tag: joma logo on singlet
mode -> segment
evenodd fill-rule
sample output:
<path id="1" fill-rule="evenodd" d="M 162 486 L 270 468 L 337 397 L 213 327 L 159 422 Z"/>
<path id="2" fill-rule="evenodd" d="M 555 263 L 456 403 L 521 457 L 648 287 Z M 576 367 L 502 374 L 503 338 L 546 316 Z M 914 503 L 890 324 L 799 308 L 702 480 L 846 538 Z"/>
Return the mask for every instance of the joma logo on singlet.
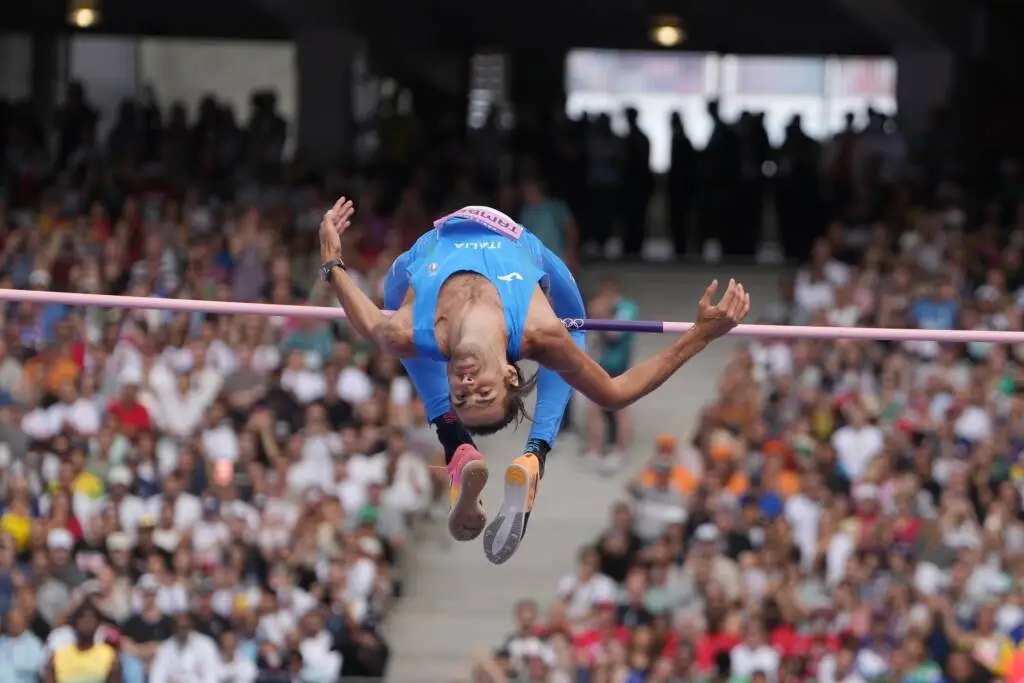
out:
<path id="1" fill-rule="evenodd" d="M 472 249 L 476 250 L 485 249 L 499 249 L 503 246 L 500 241 L 477 241 L 473 242 L 456 242 L 454 246 L 458 249 Z"/>

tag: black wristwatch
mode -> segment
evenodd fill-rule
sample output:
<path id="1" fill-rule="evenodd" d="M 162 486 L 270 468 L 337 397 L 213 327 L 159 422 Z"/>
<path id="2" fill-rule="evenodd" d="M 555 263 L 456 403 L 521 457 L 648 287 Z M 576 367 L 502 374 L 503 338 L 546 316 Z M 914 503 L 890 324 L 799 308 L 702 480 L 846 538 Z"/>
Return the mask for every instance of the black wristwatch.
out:
<path id="1" fill-rule="evenodd" d="M 335 267 L 343 269 L 341 270 L 346 270 L 346 265 L 339 257 L 328 261 L 322 264 L 319 269 L 320 279 L 325 282 L 330 282 L 331 278 L 331 273 Z"/>

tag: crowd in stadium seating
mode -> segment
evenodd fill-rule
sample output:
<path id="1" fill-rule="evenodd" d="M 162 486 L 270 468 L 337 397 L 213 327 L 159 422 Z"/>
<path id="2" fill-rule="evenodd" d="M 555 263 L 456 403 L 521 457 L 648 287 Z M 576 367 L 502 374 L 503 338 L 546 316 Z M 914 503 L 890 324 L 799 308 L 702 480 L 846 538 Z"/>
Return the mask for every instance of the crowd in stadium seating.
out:
<path id="1" fill-rule="evenodd" d="M 33 683 L 54 653 L 96 630 L 95 638 L 117 648 L 123 682 L 329 683 L 341 676 L 380 677 L 391 652 L 378 627 L 402 588 L 402 560 L 416 526 L 448 485 L 430 469 L 443 455 L 396 360 L 376 354 L 339 322 L 100 309 L 18 303 L 0 310 L 0 682 Z M 324 180 L 283 157 L 284 127 L 269 95 L 254 96 L 254 116 L 247 126 L 235 124 L 230 111 L 209 99 L 192 122 L 178 105 L 164 115 L 153 103 L 125 103 L 106 140 L 97 140 L 97 116 L 81 89 L 71 87 L 54 131 L 43 126 L 26 106 L 0 106 L 0 287 L 280 303 L 337 302 L 317 278 L 316 230 L 323 212 L 322 191 L 335 195 L 352 180 L 335 173 Z M 389 231 L 369 231 L 351 264 L 372 292 L 378 284 L 377 257 L 387 261 Z M 379 220 L 367 184 L 360 212 L 365 225 Z M 98 631 L 89 624 L 93 607 L 103 620 Z M 431 222 L 418 214 L 410 219 L 422 228 Z"/>
<path id="2" fill-rule="evenodd" d="M 498 650 L 474 663 L 476 683 L 506 680 L 597 683 L 688 683 L 700 681 L 759 683 L 977 683 L 1024 680 L 1024 467 L 1024 345 L 764 340 L 738 347 L 720 379 L 718 392 L 685 440 L 666 434 L 657 440 L 656 451 L 612 511 L 607 530 L 579 551 L 578 565 L 554 588 L 558 596 L 547 606 L 526 598 L 515 609 L 516 628 Z M 1024 207 L 1017 183 L 970 203 L 953 183 L 909 188 L 898 174 L 885 183 L 854 188 L 855 209 L 838 214 L 794 278 L 784 278 L 769 322 L 824 325 L 1021 331 L 1024 308 Z"/>
<path id="3" fill-rule="evenodd" d="M 377 628 L 401 588 L 401 563 L 412 529 L 446 485 L 427 468 L 441 455 L 412 390 L 393 359 L 375 354 L 340 323 L 19 305 L 3 305 L 0 352 L 0 683 L 34 682 L 50 655 L 86 632 L 118 648 L 125 683 L 198 681 L 327 683 L 341 676 L 379 676 L 390 650 Z M 516 609 L 517 631 L 474 671 L 480 681 L 615 683 L 717 681 L 848 683 L 1019 680 L 1024 630 L 1024 524 L 1020 511 L 1024 348 L 983 345 L 820 343 L 758 343 L 737 352 L 695 434 L 684 442 L 666 435 L 600 538 L 580 551 L 579 566 L 557 586 L 558 599 L 544 609 L 527 600 Z M 388 175 L 360 181 L 343 168 L 319 177 L 298 157 L 282 161 L 286 130 L 268 94 L 254 98 L 254 117 L 244 125 L 211 99 L 193 120 L 177 105 L 165 113 L 151 100 L 127 104 L 103 141 L 85 94 L 72 88 L 52 134 L 24 107 L 0 107 L 0 287 L 248 301 L 333 303 L 328 291 L 316 285 L 316 228 L 329 198 L 354 193 L 360 213 L 348 247 L 371 295 L 395 253 L 443 210 L 489 198 L 518 215 L 493 150 L 507 146 L 549 172 L 550 188 L 580 214 L 581 239 L 601 247 L 618 223 L 634 224 L 654 192 L 642 131 L 616 139 L 604 117 L 516 131 L 509 140 L 487 127 L 466 147 L 411 131 L 412 120 L 397 116 L 382 127 L 380 153 Z M 757 217 L 742 213 L 773 193 L 788 253 L 799 253 L 825 214 L 838 217 L 795 278 L 782 284 L 776 322 L 1020 330 L 1024 211 L 1018 212 L 1019 184 L 1011 173 L 990 206 L 970 206 L 959 191 L 924 175 L 913 193 L 900 184 L 908 151 L 884 117 L 874 116 L 865 132 L 844 131 L 828 149 L 823 183 L 821 149 L 796 128 L 781 151 L 766 148 L 756 115 L 733 126 L 719 122 L 708 148 L 697 153 L 677 129 L 669 178 L 669 222 L 679 252 L 695 218 L 702 235 L 719 234 L 728 253 L 751 248 Z M 781 172 L 771 184 L 755 170 L 771 155 Z M 439 170 L 405 168 L 409 158 L 434 158 Z M 568 230 L 561 251 L 571 261 L 576 245 Z M 566 207 L 548 203 L 543 218 L 558 218 Z M 641 246 L 626 231 L 623 249 L 634 254 Z"/>

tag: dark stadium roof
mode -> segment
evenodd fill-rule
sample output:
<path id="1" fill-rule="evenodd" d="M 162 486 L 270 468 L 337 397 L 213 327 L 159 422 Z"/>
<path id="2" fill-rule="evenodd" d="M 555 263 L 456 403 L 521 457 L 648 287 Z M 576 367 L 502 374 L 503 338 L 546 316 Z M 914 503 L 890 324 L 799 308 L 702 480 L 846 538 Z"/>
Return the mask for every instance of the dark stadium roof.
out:
<path id="1" fill-rule="evenodd" d="M 866 25 L 852 6 L 873 3 L 862 0 L 517 0 L 502 2 L 488 0 L 187 0 L 102 0 L 102 32 L 203 37 L 289 38 L 296 26 L 332 23 L 351 26 L 386 49 L 446 45 L 467 49 L 484 46 L 521 50 L 575 46 L 622 48 L 649 48 L 648 34 L 653 14 L 674 13 L 681 17 L 688 34 L 684 49 L 756 53 L 822 53 L 873 54 L 891 51 L 893 39 Z M 963 40 L 966 8 L 972 0 L 886 0 L 912 15 L 944 41 Z M 8 4 L 0 18 L 0 29 L 61 31 L 66 29 L 67 0 L 31 0 Z M 993 8 L 1005 7 L 1007 20 L 1020 24 L 1024 11 L 1013 11 L 1017 0 L 990 0 Z"/>

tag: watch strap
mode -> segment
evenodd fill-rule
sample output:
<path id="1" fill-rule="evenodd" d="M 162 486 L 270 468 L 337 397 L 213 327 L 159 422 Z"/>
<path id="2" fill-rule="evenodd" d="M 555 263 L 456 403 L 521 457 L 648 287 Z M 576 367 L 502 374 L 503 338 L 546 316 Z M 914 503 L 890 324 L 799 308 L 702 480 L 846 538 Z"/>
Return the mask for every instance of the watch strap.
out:
<path id="1" fill-rule="evenodd" d="M 331 273 L 335 267 L 340 268 L 345 271 L 346 265 L 341 259 L 335 258 L 323 263 L 320 268 L 320 277 L 323 282 L 330 282 Z"/>

